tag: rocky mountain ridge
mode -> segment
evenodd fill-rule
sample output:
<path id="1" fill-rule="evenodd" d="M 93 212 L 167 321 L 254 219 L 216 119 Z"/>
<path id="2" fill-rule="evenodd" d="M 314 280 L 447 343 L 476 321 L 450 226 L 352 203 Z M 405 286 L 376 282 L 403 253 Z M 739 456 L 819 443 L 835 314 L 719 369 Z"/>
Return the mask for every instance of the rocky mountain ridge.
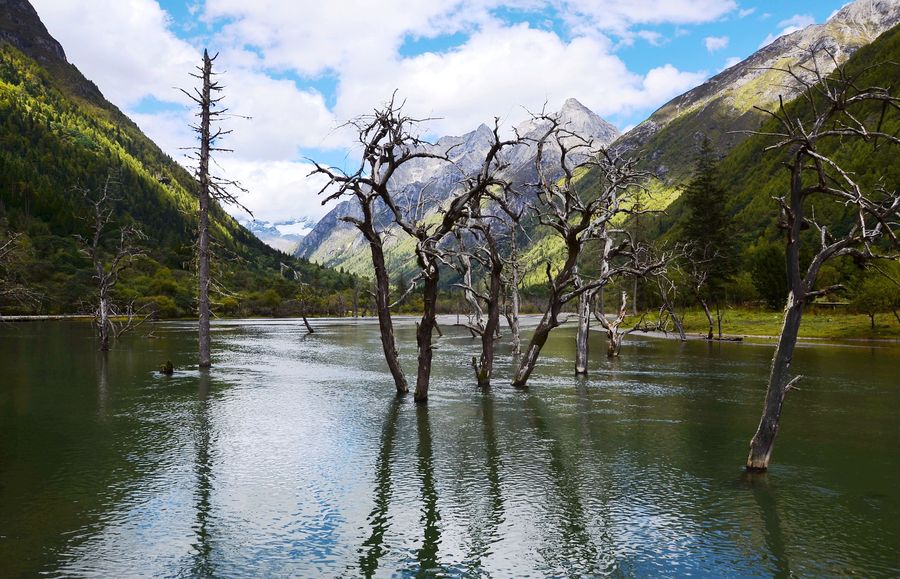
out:
<path id="1" fill-rule="evenodd" d="M 392 183 L 400 204 L 418 203 L 420 194 L 426 196 L 422 203 L 433 213 L 453 191 L 460 180 L 461 175 L 470 174 L 479 169 L 493 141 L 493 130 L 483 124 L 473 131 L 460 136 L 443 136 L 433 144 L 424 146 L 424 150 L 449 157 L 452 163 L 447 163 L 438 159 L 416 159 L 405 164 L 397 172 Z M 366 273 L 367 262 L 356 255 L 367 247 L 353 226 L 340 220 L 345 216 L 360 216 L 353 200 L 340 203 L 319 222 L 300 244 L 296 255 L 324 264 L 336 267 L 341 266 L 360 273 Z M 591 140 L 595 146 L 608 145 L 620 135 L 618 130 L 575 99 L 570 97 L 556 114 L 562 124 Z M 527 141 L 505 150 L 502 159 L 508 166 L 507 175 L 513 182 L 524 183 L 534 179 L 534 157 L 536 149 L 531 143 L 545 131 L 546 122 L 528 120 L 515 127 L 516 133 Z M 377 217 L 382 223 L 389 224 L 392 218 L 386 208 L 382 207 Z M 392 239 L 386 245 L 387 252 L 398 243 Z M 548 166 L 553 172 L 552 160 L 555 156 L 548 153 Z"/>

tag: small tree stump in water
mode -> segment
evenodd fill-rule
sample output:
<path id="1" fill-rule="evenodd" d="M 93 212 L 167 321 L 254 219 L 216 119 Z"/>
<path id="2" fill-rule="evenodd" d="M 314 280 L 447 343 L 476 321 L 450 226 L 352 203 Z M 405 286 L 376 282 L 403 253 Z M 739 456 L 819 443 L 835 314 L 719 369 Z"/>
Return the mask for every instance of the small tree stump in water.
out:
<path id="1" fill-rule="evenodd" d="M 173 375 L 174 371 L 174 366 L 171 360 L 167 360 L 164 364 L 160 366 L 159 371 L 161 374 L 169 376 Z"/>

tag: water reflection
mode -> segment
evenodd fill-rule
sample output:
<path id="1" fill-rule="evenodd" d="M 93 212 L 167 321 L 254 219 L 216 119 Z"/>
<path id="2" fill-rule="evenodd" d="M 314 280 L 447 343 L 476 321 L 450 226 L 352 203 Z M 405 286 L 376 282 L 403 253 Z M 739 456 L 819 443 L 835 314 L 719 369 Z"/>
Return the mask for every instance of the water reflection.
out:
<path id="1" fill-rule="evenodd" d="M 191 575 L 195 577 L 212 577 L 216 575 L 211 555 L 213 550 L 209 527 L 212 509 L 210 499 L 213 488 L 213 466 L 210 454 L 211 431 L 210 418 L 210 378 L 208 369 L 201 369 L 197 381 L 197 399 L 194 406 L 193 429 L 195 451 L 194 464 L 194 475 L 196 479 L 196 488 L 194 494 L 194 502 L 195 518 L 192 527 L 194 538 L 191 547 L 193 552 L 191 570 Z"/>
<path id="2" fill-rule="evenodd" d="M 97 351 L 97 414 L 99 419 L 103 421 L 108 417 L 110 397 L 109 376 L 109 351 Z"/>
<path id="3" fill-rule="evenodd" d="M 503 384 L 513 369 L 507 359 L 498 359 L 496 384 L 488 391 L 474 388 L 468 361 L 479 345 L 447 325 L 437 353 L 435 387 L 428 408 L 393 399 L 381 358 L 377 323 L 340 324 L 321 321 L 314 336 L 307 336 L 301 322 L 243 321 L 217 327 L 220 362 L 211 374 L 185 370 L 163 380 L 153 371 L 168 358 L 183 369 L 196 354 L 195 327 L 172 322 L 158 326 L 159 340 L 124 342 L 105 356 L 97 354 L 87 326 L 29 325 L 0 352 L 0 486 L 0 576 L 359 576 L 428 575 L 475 576 L 682 575 L 713 576 L 830 575 L 897 576 L 900 533 L 900 391 L 895 386 L 900 350 L 801 348 L 795 362 L 815 385 L 788 407 L 776 467 L 766 478 L 738 478 L 748 436 L 755 424 L 772 348 L 696 342 L 635 341 L 620 360 L 597 359 L 589 377 L 576 379 L 571 368 L 572 331 L 550 339 L 549 357 L 527 393 Z M 405 348 L 414 343 L 414 320 L 397 328 Z"/>
<path id="4" fill-rule="evenodd" d="M 494 411 L 495 402 L 492 394 L 488 390 L 481 395 L 479 407 L 483 428 L 485 456 L 485 467 L 487 482 L 487 512 L 483 520 L 475 515 L 469 527 L 471 538 L 471 546 L 465 557 L 467 572 L 473 574 L 482 571 L 482 561 L 492 555 L 492 545 L 501 539 L 499 527 L 504 521 L 504 511 L 505 501 L 503 496 L 502 459 L 497 439 Z M 472 493 L 479 493 L 479 488 L 471 489 Z"/>
<path id="5" fill-rule="evenodd" d="M 553 498 L 558 502 L 551 512 L 562 516 L 554 516 L 555 521 L 547 522 L 559 524 L 559 545 L 554 541 L 541 549 L 541 554 L 553 573 L 562 572 L 569 575 L 591 574 L 598 571 L 595 565 L 599 555 L 587 526 L 584 506 L 580 494 L 579 483 L 580 477 L 576 466 L 571 463 L 572 454 L 564 448 L 561 439 L 561 433 L 554 432 L 543 404 L 536 396 L 526 395 L 525 406 L 534 427 L 547 452 L 549 460 L 549 472 L 555 492 L 549 494 L 548 499 Z"/>
<path id="6" fill-rule="evenodd" d="M 777 498 L 776 500 L 777 490 L 770 480 L 768 473 L 743 473 L 742 482 L 750 489 L 763 521 L 763 530 L 767 554 L 774 567 L 772 571 L 774 577 L 792 577 L 791 568 L 786 547 L 786 540 L 782 531 L 782 527 Z"/>
<path id="7" fill-rule="evenodd" d="M 416 420 L 418 437 L 417 450 L 417 468 L 421 484 L 421 493 L 422 503 L 421 520 L 424 529 L 422 547 L 415 553 L 419 564 L 418 576 L 432 575 L 438 571 L 438 551 L 441 541 L 441 532 L 439 522 L 441 518 L 438 508 L 438 494 L 435 487 L 435 475 L 431 428 L 428 411 L 428 405 L 416 404 Z"/>
<path id="8" fill-rule="evenodd" d="M 391 519 L 388 512 L 392 496 L 392 467 L 394 443 L 397 429 L 397 422 L 403 402 L 395 397 L 388 405 L 388 411 L 382 429 L 378 456 L 375 466 L 374 508 L 367 517 L 368 522 L 371 527 L 371 533 L 359 550 L 360 554 L 358 564 L 361 571 L 366 577 L 373 577 L 378 567 L 380 558 L 386 553 L 386 547 L 384 541 L 385 534 L 390 528 Z"/>

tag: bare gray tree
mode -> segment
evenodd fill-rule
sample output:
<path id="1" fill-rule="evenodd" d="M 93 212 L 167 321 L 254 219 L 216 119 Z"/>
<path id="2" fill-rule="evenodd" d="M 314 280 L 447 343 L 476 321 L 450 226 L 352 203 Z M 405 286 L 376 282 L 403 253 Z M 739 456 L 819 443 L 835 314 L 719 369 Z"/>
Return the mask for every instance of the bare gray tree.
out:
<path id="1" fill-rule="evenodd" d="M 826 48 L 812 49 L 810 64 L 780 70 L 805 88 L 798 101 L 803 105 L 786 107 L 782 101 L 776 111 L 763 111 L 773 118 L 773 129 L 750 132 L 776 139 L 765 151 L 782 151 L 787 158 L 785 164 L 790 172 L 789 190 L 777 199 L 781 213 L 781 226 L 785 235 L 788 290 L 782 328 L 772 362 L 764 408 L 758 428 L 751 442 L 746 468 L 752 471 L 763 471 L 768 468 L 780 422 L 781 412 L 786 395 L 795 385 L 801 376 L 790 377 L 791 364 L 805 306 L 816 298 L 841 289 L 839 285 L 817 289 L 817 276 L 823 264 L 837 256 L 850 256 L 861 262 L 883 257 L 898 258 L 884 253 L 885 248 L 897 249 L 900 218 L 900 194 L 879 184 L 865 188 L 854 174 L 841 167 L 827 151 L 860 142 L 874 147 L 900 145 L 900 139 L 881 130 L 887 115 L 896 115 L 900 102 L 889 87 L 859 86 L 859 78 L 877 66 L 898 66 L 894 64 L 873 65 L 853 74 L 839 66 L 830 76 L 823 75 L 816 64 L 820 58 L 835 59 Z M 844 216 L 850 223 L 820 223 L 816 218 L 813 204 L 836 204 L 844 209 Z M 803 229 L 817 233 L 816 246 L 805 270 L 801 263 L 801 249 L 804 243 Z"/>
<path id="2" fill-rule="evenodd" d="M 436 308 L 441 265 L 444 261 L 441 243 L 464 222 L 474 217 L 473 210 L 487 194 L 491 188 L 505 188 L 508 184 L 498 176 L 506 168 L 500 158 L 500 153 L 504 148 L 519 142 L 518 139 L 504 140 L 499 137 L 499 120 L 495 119 L 492 142 L 478 171 L 470 175 L 461 175 L 459 182 L 439 211 L 440 218 L 436 223 L 430 219 L 421 202 L 404 207 L 388 190 L 381 198 L 393 214 L 395 223 L 405 232 L 416 241 L 416 257 L 420 272 L 418 277 L 422 280 L 424 303 L 423 314 L 417 328 L 418 361 L 416 387 L 413 399 L 417 402 L 427 402 L 431 371 L 432 351 L 432 333 L 436 325 Z"/>
<path id="3" fill-rule="evenodd" d="M 539 179 L 534 186 L 537 201 L 529 206 L 539 223 L 547 227 L 564 241 L 565 258 L 561 265 L 554 268 L 548 259 L 546 266 L 548 297 L 545 311 L 534 332 L 513 380 L 514 387 L 525 387 L 551 331 L 560 324 L 560 313 L 566 304 L 606 285 L 611 277 L 628 273 L 643 275 L 628 260 L 609 268 L 595 279 L 588 280 L 579 275 L 578 262 L 586 243 L 605 237 L 605 264 L 630 253 L 629 238 L 614 246 L 608 234 L 608 226 L 614 218 L 630 210 L 622 203 L 648 176 L 636 168 L 636 159 L 621 159 L 607 149 L 593 150 L 589 142 L 565 127 L 554 116 L 540 115 L 534 118 L 547 128 L 536 143 L 535 165 Z M 575 174 L 590 168 L 599 172 L 600 184 L 589 192 L 580 190 Z M 558 152 L 558 164 L 564 175 L 559 180 L 547 170 L 546 156 Z"/>
<path id="4" fill-rule="evenodd" d="M 218 54 L 211 57 L 205 48 L 203 55 L 203 65 L 197 68 L 200 74 L 190 74 L 201 82 L 200 89 L 195 87 L 191 92 L 179 89 L 200 108 L 196 115 L 200 119 L 198 124 L 190 126 L 198 134 L 199 146 L 187 148 L 194 152 L 191 156 L 197 163 L 195 174 L 199 185 L 198 270 L 199 363 L 200 368 L 211 367 L 210 314 L 210 303 L 209 294 L 211 282 L 210 269 L 210 205 L 216 201 L 235 205 L 252 215 L 248 209 L 239 203 L 233 191 L 247 192 L 237 182 L 212 175 L 210 168 L 213 152 L 232 152 L 217 146 L 218 140 L 232 131 L 214 125 L 230 114 L 227 108 L 217 109 L 225 96 L 218 96 L 225 88 L 214 78 L 218 73 L 213 72 L 213 64 Z"/>
<path id="5" fill-rule="evenodd" d="M 328 178 L 319 195 L 324 195 L 323 204 L 337 199 L 350 198 L 355 200 L 361 216 L 345 215 L 342 220 L 355 226 L 369 243 L 375 278 L 375 304 L 385 359 L 393 378 L 397 394 L 407 394 L 409 387 L 401 366 L 396 344 L 390 307 L 390 280 L 385 261 L 384 246 L 386 223 L 381 223 L 377 216 L 384 198 L 391 198 L 390 180 L 400 167 L 414 159 L 438 157 L 422 148 L 424 142 L 416 133 L 419 123 L 425 120 L 409 117 L 402 112 L 403 104 L 395 102 L 396 94 L 382 108 L 349 122 L 348 126 L 355 130 L 362 150 L 359 165 L 352 173 L 333 167 L 327 167 L 313 161 L 315 168 L 310 175 L 320 174 Z"/>
<path id="6" fill-rule="evenodd" d="M 112 253 L 107 256 L 104 247 L 104 242 L 113 221 L 115 199 L 112 194 L 113 180 L 108 176 L 101 189 L 96 193 L 86 189 L 80 190 L 91 211 L 86 219 L 90 227 L 91 237 L 76 236 L 82 246 L 81 252 L 91 260 L 93 271 L 93 278 L 97 281 L 98 301 L 94 311 L 94 322 L 100 342 L 100 351 L 109 351 L 111 338 L 116 338 L 133 329 L 148 317 L 139 310 L 135 310 L 133 302 L 126 305 L 125 309 L 119 310 L 113 302 L 111 294 L 119 279 L 120 274 L 131 265 L 134 259 L 144 253 L 138 244 L 147 238 L 139 228 L 130 224 L 120 227 L 118 241 Z"/>

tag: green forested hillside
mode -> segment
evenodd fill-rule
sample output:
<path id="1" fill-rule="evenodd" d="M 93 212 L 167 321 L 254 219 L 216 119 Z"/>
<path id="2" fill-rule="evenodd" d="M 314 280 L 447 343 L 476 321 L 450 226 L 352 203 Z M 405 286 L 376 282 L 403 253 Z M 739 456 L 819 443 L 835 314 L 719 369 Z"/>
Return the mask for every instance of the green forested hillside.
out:
<path id="1" fill-rule="evenodd" d="M 196 224 L 196 202 L 192 192 L 194 182 L 189 173 L 167 156 L 115 107 L 103 100 L 96 88 L 65 61 L 45 67 L 8 43 L 0 41 L 0 237 L 12 232 L 21 233 L 14 264 L 17 278 L 35 293 L 39 300 L 26 302 L 0 298 L 2 313 L 72 313 L 85 310 L 94 290 L 88 260 L 81 255 L 75 236 L 88 234 L 87 207 L 81 190 L 98 190 L 109 176 L 114 182 L 116 227 L 133 222 L 147 234 L 145 257 L 139 259 L 117 287 L 120 299 L 148 300 L 163 315 L 189 315 L 194 307 L 195 283 L 191 265 Z M 282 276 L 281 262 L 298 271 L 317 298 L 309 301 L 315 309 L 334 312 L 354 284 L 352 277 L 271 250 L 217 207 L 213 232 L 220 257 L 215 268 L 223 291 L 218 302 L 223 313 L 268 313 L 285 309 L 298 292 L 299 284 Z M 47 69 L 65 70 L 57 77 Z"/>
<path id="2" fill-rule="evenodd" d="M 783 164 L 785 151 L 765 152 L 765 148 L 774 143 L 773 138 L 754 134 L 725 155 L 719 164 L 719 174 L 722 184 L 729 193 L 727 207 L 734 220 L 736 241 L 743 258 L 743 269 L 748 272 L 758 269 L 768 253 L 776 257 L 783 243 L 777 224 L 778 208 L 772 196 L 783 195 L 789 188 L 789 175 Z M 900 182 L 900 166 L 897 147 L 875 140 L 849 139 L 845 142 L 833 141 L 824 145 L 822 150 L 847 171 L 852 172 L 861 186 L 870 190 L 880 182 L 887 191 L 896 191 Z M 851 75 L 862 73 L 858 80 L 859 87 L 874 86 L 886 87 L 895 86 L 900 70 L 900 28 L 893 28 L 869 45 L 860 49 L 844 66 Z M 678 239 L 687 217 L 683 200 L 678 199 L 647 233 L 651 238 Z M 848 225 L 852 216 L 840 214 L 844 211 L 838 203 L 818 199 L 810 208 L 821 221 Z M 894 108 L 883 111 L 879 108 L 868 110 L 865 120 L 872 127 L 882 118 L 881 131 L 896 135 L 900 132 L 900 116 Z M 854 280 L 860 271 L 849 261 L 845 263 L 838 262 L 823 272 L 823 284 Z M 801 118 L 810 118 L 808 103 L 799 99 L 788 104 L 788 110 Z M 773 120 L 762 127 L 762 131 L 776 130 Z M 814 233 L 810 231 L 807 246 L 814 244 Z"/>

